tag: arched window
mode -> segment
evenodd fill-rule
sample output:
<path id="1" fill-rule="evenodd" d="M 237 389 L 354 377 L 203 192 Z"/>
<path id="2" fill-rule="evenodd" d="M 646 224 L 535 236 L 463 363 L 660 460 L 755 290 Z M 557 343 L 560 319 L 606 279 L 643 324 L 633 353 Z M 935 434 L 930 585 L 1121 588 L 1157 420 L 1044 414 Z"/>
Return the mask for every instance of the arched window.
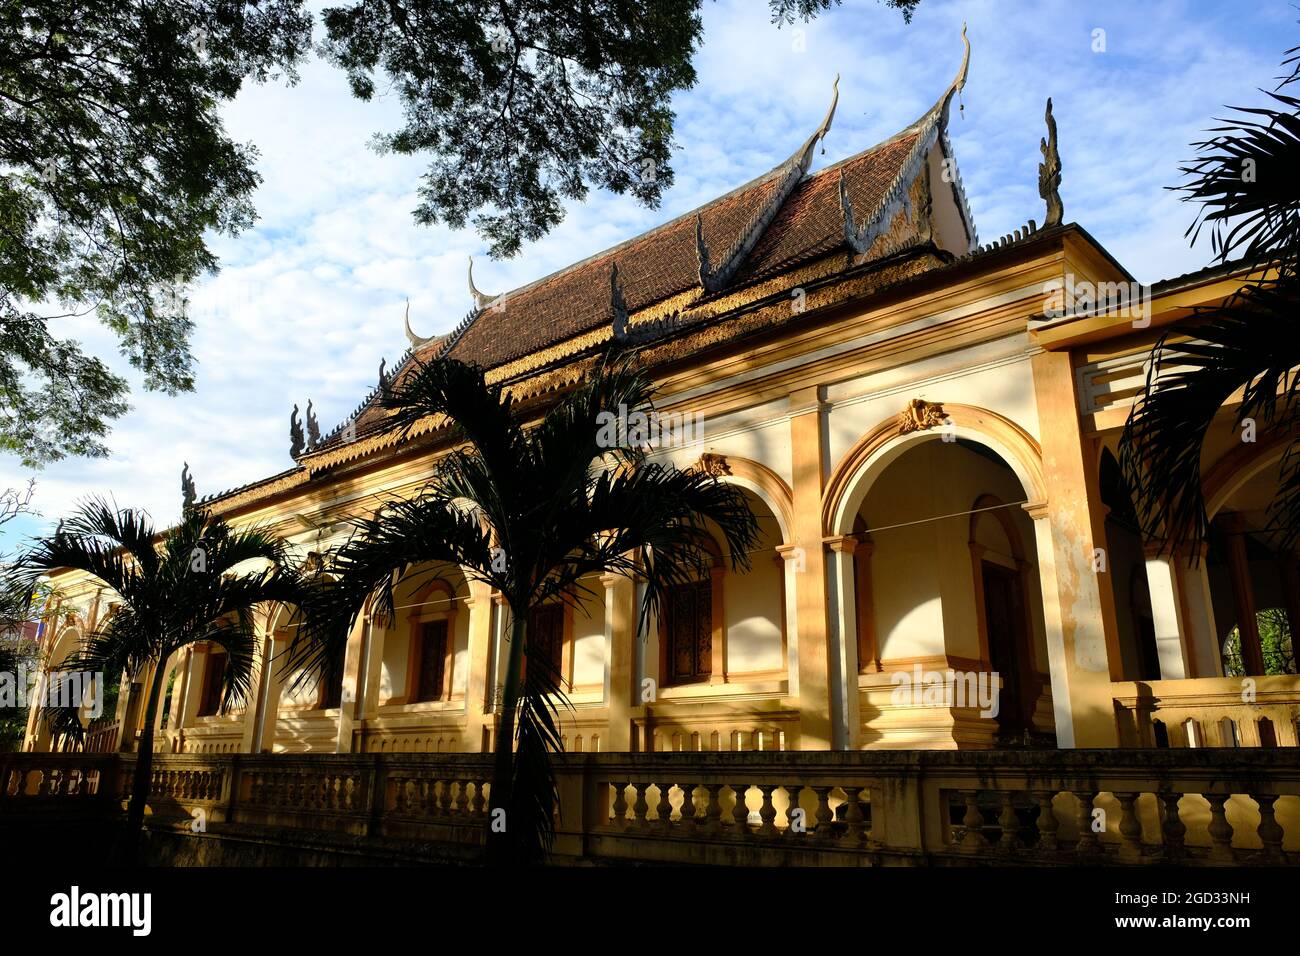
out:
<path id="1" fill-rule="evenodd" d="M 708 572 L 698 580 L 675 585 L 668 590 L 660 616 L 661 679 L 664 686 L 676 686 L 722 679 L 724 670 L 724 619 L 723 586 L 725 571 L 720 549 L 711 541 L 712 565 Z"/>

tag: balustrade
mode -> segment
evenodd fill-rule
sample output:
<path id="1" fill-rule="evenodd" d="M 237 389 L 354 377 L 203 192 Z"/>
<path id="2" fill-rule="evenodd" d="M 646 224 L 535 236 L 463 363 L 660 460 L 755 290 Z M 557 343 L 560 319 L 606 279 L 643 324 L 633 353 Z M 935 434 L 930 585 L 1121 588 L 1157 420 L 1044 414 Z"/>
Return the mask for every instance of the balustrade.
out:
<path id="1" fill-rule="evenodd" d="M 556 858 L 636 861 L 856 865 L 990 862 L 1207 865 L 1300 864 L 1300 756 L 1293 751 L 1259 748 L 1032 752 L 686 753 L 560 755 L 555 759 L 562 804 L 556 832 Z M 153 768 L 151 825 L 167 825 L 169 808 L 208 807 L 214 833 L 226 822 L 267 829 L 272 834 L 311 830 L 452 846 L 466 854 L 481 841 L 489 814 L 491 754 L 356 755 L 159 755 Z M 0 754 L 0 818 L 84 806 L 106 815 L 121 813 L 135 757 L 128 754 Z"/>

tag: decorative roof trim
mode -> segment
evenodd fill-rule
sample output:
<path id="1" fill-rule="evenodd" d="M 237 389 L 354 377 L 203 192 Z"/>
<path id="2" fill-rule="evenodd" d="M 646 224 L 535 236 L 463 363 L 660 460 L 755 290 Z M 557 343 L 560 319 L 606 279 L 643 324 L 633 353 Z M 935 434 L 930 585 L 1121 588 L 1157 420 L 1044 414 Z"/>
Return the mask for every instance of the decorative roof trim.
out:
<path id="1" fill-rule="evenodd" d="M 840 200 L 844 218 L 845 240 L 856 256 L 864 256 L 877 237 L 887 231 L 897 212 L 910 207 L 910 189 L 936 143 L 942 143 L 946 154 L 951 157 L 951 146 L 946 133 L 951 101 L 964 87 L 968 74 L 970 55 L 970 45 L 965 24 L 962 33 L 964 52 L 962 62 L 952 83 L 931 109 L 905 132 L 917 131 L 919 135 L 905 162 L 875 208 L 860 223 L 856 220 L 847 192 L 843 169 L 840 174 Z M 957 183 L 959 176 L 954 176 L 954 191 L 972 249 L 976 246 L 976 232 L 964 192 Z"/>
<path id="2" fill-rule="evenodd" d="M 473 276 L 473 262 L 472 255 L 468 257 L 469 261 L 468 272 L 468 287 L 474 303 L 475 309 L 480 312 L 502 296 L 499 294 L 486 294 L 477 289 L 474 283 Z"/>
<path id="3" fill-rule="evenodd" d="M 751 217 L 731 245 L 721 251 L 716 266 L 711 267 L 709 253 L 704 243 L 701 217 L 697 213 L 697 253 L 699 257 L 701 286 L 706 293 L 713 294 L 726 287 L 787 200 L 811 167 L 815 146 L 829 133 L 838 101 L 839 74 L 835 76 L 831 103 L 821 124 L 793 154 L 764 178 L 777 178 L 777 184 L 771 196 Z"/>
<path id="4" fill-rule="evenodd" d="M 412 349 L 419 348 L 435 340 L 437 336 L 422 337 L 414 333 L 411 327 L 409 319 L 409 310 L 410 304 L 409 299 L 407 297 L 404 322 L 405 333 Z"/>
<path id="5" fill-rule="evenodd" d="M 979 242 L 978 233 L 960 172 L 955 160 L 955 155 L 945 124 L 940 131 L 940 141 L 945 158 L 953 159 L 952 166 L 953 176 L 949 184 L 953 193 L 968 236 L 968 251 L 977 247 Z"/>

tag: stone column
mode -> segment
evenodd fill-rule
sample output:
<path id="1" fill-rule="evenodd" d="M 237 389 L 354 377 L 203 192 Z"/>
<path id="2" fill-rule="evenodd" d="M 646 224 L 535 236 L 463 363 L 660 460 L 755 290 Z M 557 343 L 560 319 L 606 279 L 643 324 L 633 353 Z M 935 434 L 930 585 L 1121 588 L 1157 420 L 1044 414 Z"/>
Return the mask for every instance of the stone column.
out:
<path id="1" fill-rule="evenodd" d="M 834 692 L 837 704 L 839 748 L 858 750 L 860 734 L 860 713 L 857 677 L 858 673 L 858 617 L 854 555 L 859 542 L 851 535 L 827 538 L 830 555 L 828 572 L 832 602 L 830 610 L 831 628 L 831 644 L 836 656 L 836 678 Z"/>
<path id="2" fill-rule="evenodd" d="M 485 753 L 493 749 L 499 704 L 500 690 L 503 686 L 508 653 L 508 620 L 510 613 L 509 605 L 502 594 L 494 592 L 492 596 L 492 643 L 490 653 L 491 668 L 485 689 L 484 706 L 484 736 Z"/>
<path id="3" fill-rule="evenodd" d="M 1213 610 L 1202 545 L 1200 559 L 1194 561 L 1184 553 L 1175 554 L 1161 553 L 1159 543 L 1151 543 L 1145 547 L 1145 565 L 1162 680 L 1221 676 L 1221 660 L 1214 636 Z"/>
<path id="4" fill-rule="evenodd" d="M 194 645 L 188 645 L 179 652 L 176 681 L 173 686 L 170 709 L 167 715 L 167 728 L 166 735 L 171 745 L 172 752 L 184 752 L 185 729 L 191 725 L 185 704 L 188 688 L 197 681 L 193 678 Z M 249 706 L 245 707 L 245 725 L 248 721 Z M 166 693 L 165 686 L 162 693 Z"/>
<path id="5" fill-rule="evenodd" d="M 364 664 L 362 676 L 362 693 L 359 711 L 363 730 L 367 722 L 377 719 L 382 684 L 384 653 L 387 637 L 392 627 L 392 620 L 380 613 L 372 612 L 369 620 L 364 655 Z"/>
<path id="6" fill-rule="evenodd" d="M 1033 519 L 1042 597 L 1046 640 L 1057 744 L 1062 749 L 1081 747 L 1112 747 L 1118 745 L 1118 735 L 1113 715 L 1113 701 L 1103 648 L 1099 659 L 1097 652 L 1099 638 L 1094 632 L 1091 645 L 1080 642 L 1079 623 L 1072 615 L 1078 611 L 1063 602 L 1070 590 L 1059 583 L 1060 565 L 1073 561 L 1068 544 L 1064 545 L 1054 531 L 1046 504 L 1036 503 L 1024 507 Z"/>
<path id="7" fill-rule="evenodd" d="M 799 623 L 798 660 L 798 706 L 800 714 L 800 750 L 825 750 L 848 745 L 836 728 L 844 725 L 832 692 L 837 656 L 830 651 L 827 618 L 827 574 L 821 510 L 825 479 L 825 419 L 828 408 L 817 386 L 810 386 L 790 394 L 793 512 L 793 543 L 803 551 L 805 570 L 796 577 L 796 612 Z"/>
<path id="8" fill-rule="evenodd" d="M 1189 678 L 1193 670 L 1187 638 L 1189 628 L 1180 594 L 1178 560 L 1177 556 L 1161 552 L 1161 543 L 1153 542 L 1145 546 L 1145 569 L 1148 586 L 1160 673 L 1160 678 L 1164 680 Z"/>
<path id="9" fill-rule="evenodd" d="M 1262 676 L 1265 672 L 1261 641 L 1256 616 L 1256 608 L 1246 546 L 1246 523 L 1239 514 L 1229 513 L 1221 516 L 1217 522 L 1224 530 L 1230 582 L 1237 626 L 1239 631 L 1242 665 L 1247 676 Z"/>
<path id="10" fill-rule="evenodd" d="M 604 622 L 605 654 L 603 698 L 608 714 L 608 734 L 600 749 L 615 752 L 626 752 L 631 750 L 633 708 L 640 702 L 640 688 L 634 682 L 636 630 L 636 586 L 632 580 L 622 575 L 604 574 L 600 577 L 604 589 Z"/>
<path id="11" fill-rule="evenodd" d="M 1203 542 L 1196 553 L 1187 551 L 1179 555 L 1177 564 L 1180 595 L 1185 612 L 1185 642 L 1189 650 L 1191 665 L 1190 677 L 1223 677 L 1222 651 L 1218 639 L 1207 565 L 1208 546 Z"/>
<path id="12" fill-rule="evenodd" d="M 360 703 L 361 675 L 366 635 L 370 628 L 370 614 L 363 614 L 354 624 L 349 634 L 345 652 L 344 671 L 337 728 L 336 753 L 352 753 L 355 747 L 355 732 L 360 715 Z"/>
<path id="13" fill-rule="evenodd" d="M 264 643 L 264 655 L 265 663 L 262 686 L 259 690 L 261 711 L 257 724 L 251 753 L 273 752 L 278 722 L 278 708 L 288 674 L 285 658 L 290 642 L 290 636 L 287 630 L 282 629 L 267 637 Z"/>
<path id="14" fill-rule="evenodd" d="M 632 606 L 634 610 L 632 621 L 633 625 L 630 653 L 631 684 L 633 692 L 632 703 L 629 713 L 632 738 L 631 749 L 638 751 L 650 751 L 654 741 L 647 739 L 635 729 L 638 721 L 643 721 L 652 711 L 662 677 L 659 671 L 658 629 L 659 625 L 658 611 L 651 612 L 645 621 L 641 619 L 640 610 L 646 598 L 646 586 L 643 580 L 634 580 L 633 586 Z M 646 680 L 649 679 L 653 694 L 646 694 Z"/>
<path id="15" fill-rule="evenodd" d="M 265 707 L 265 693 L 270 666 L 269 659 L 272 652 L 273 643 L 267 632 L 269 621 L 259 630 L 258 652 L 255 677 L 250 700 L 246 709 L 239 750 L 240 754 L 256 752 L 258 728 L 263 718 Z"/>
<path id="16" fill-rule="evenodd" d="M 783 619 L 785 631 L 787 682 L 787 695 L 797 702 L 799 695 L 799 659 L 797 575 L 802 574 L 807 562 L 803 550 L 795 545 L 782 545 L 775 548 L 782 563 L 783 595 Z"/>
<path id="17" fill-rule="evenodd" d="M 467 752 L 481 752 L 484 748 L 484 723 L 490 720 L 490 664 L 493 642 L 493 597 L 491 585 L 472 580 L 469 584 L 468 667 L 465 695 L 466 720 L 465 745 Z"/>
<path id="18" fill-rule="evenodd" d="M 1060 747 L 1110 747 L 1119 744 L 1110 681 L 1120 677 L 1112 587 L 1099 579 L 1098 552 L 1105 540 L 1095 458 L 1080 427 L 1073 367 L 1069 352 L 1041 352 L 1033 358 L 1035 392 L 1040 424 L 1046 502 L 1031 502 L 1024 507 L 1034 517 L 1058 741 Z"/>
<path id="19" fill-rule="evenodd" d="M 138 700 L 141 684 L 135 677 L 124 673 L 120 685 L 116 719 L 119 725 L 118 748 L 120 752 L 134 752 L 135 746 L 134 726 L 128 726 L 135 718 L 141 708 Z"/>

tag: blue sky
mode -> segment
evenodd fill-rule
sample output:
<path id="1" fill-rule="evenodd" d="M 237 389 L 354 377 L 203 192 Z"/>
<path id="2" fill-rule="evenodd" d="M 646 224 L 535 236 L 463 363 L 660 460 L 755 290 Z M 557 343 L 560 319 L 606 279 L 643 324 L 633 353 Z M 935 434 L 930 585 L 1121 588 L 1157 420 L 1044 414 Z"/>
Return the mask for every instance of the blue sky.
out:
<path id="1" fill-rule="evenodd" d="M 1178 182 L 1177 166 L 1226 105 L 1257 105 L 1278 72 L 1284 49 L 1300 43 L 1299 10 L 1286 0 L 1243 3 L 923 0 L 911 24 L 872 0 L 850 0 L 810 24 L 776 29 L 759 0 L 707 1 L 697 87 L 676 97 L 676 182 L 657 211 L 623 198 L 595 192 L 550 235 L 507 262 L 492 262 L 474 232 L 416 226 L 411 216 L 422 161 L 374 153 L 370 135 L 396 127 L 399 113 L 392 98 L 365 104 L 351 99 L 341 72 L 319 62 L 308 64 L 298 86 L 250 86 L 225 110 L 229 131 L 260 149 L 259 223 L 241 236 L 213 239 L 223 270 L 191 291 L 198 390 L 175 399 L 135 389 L 131 410 L 113 429 L 108 460 L 64 460 L 37 473 L 37 518 L 22 518 L 0 529 L 0 549 L 10 552 L 89 494 L 113 494 L 120 504 L 143 507 L 164 525 L 179 512 L 179 472 L 187 460 L 202 495 L 254 480 L 290 467 L 288 421 L 291 405 L 313 399 L 323 430 L 338 424 L 375 381 L 381 357 L 393 361 L 405 348 L 402 313 L 409 296 L 413 327 L 423 335 L 447 331 L 469 310 L 465 256 L 475 254 L 477 285 L 490 293 L 514 288 L 639 233 L 759 175 L 788 156 L 821 120 L 835 73 L 841 73 L 839 110 L 814 170 L 869 147 L 913 122 L 951 82 L 961 58 L 961 22 L 967 21 L 973 52 L 962 112 L 954 111 L 949 133 L 982 241 L 989 241 L 1043 214 L 1036 181 L 1044 101 L 1051 95 L 1058 123 L 1066 220 L 1079 222 L 1145 283 L 1206 265 L 1208 243 L 1190 249 L 1183 235 L 1194 211 L 1162 187 Z M 90 321 L 71 320 L 55 329 L 103 355 L 113 355 L 113 339 Z M 13 458 L 0 457 L 0 488 L 25 483 L 30 474 Z M 119 359 L 114 366 L 139 383 Z"/>

